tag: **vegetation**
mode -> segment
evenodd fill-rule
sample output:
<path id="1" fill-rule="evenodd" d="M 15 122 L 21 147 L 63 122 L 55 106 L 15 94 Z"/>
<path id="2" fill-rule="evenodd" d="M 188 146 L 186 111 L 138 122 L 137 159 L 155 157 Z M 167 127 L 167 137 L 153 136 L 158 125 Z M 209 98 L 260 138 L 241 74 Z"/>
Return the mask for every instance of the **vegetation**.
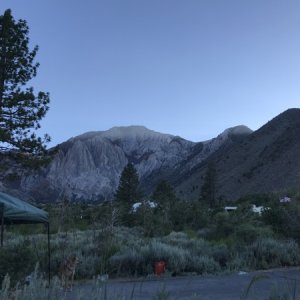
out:
<path id="1" fill-rule="evenodd" d="M 175 192 L 172 186 L 168 184 L 165 180 L 161 180 L 163 181 L 159 182 L 152 196 L 152 200 L 155 201 L 156 206 L 155 215 L 155 219 L 160 221 L 160 227 L 163 228 L 165 232 L 172 230 L 175 210 L 174 210 L 177 199 Z M 155 223 L 155 221 L 152 217 L 151 223 Z M 154 231 L 150 234 L 154 235 L 155 233 Z"/>
<path id="2" fill-rule="evenodd" d="M 126 225 L 132 225 L 133 222 L 132 217 L 132 206 L 140 197 L 138 190 L 139 184 L 139 178 L 136 169 L 132 163 L 128 163 L 126 167 L 122 171 L 118 188 L 115 195 L 115 201 L 121 213 L 120 215 L 122 219 L 122 223 Z"/>
<path id="3" fill-rule="evenodd" d="M 6 10 L 0 18 L 0 83 L 0 137 L 1 149 L 16 149 L 26 153 L 38 153 L 44 149 L 44 143 L 50 140 L 49 136 L 45 135 L 44 140 L 36 136 L 34 130 L 40 128 L 39 122 L 45 115 L 48 110 L 49 98 L 49 94 L 44 92 L 40 92 L 35 95 L 32 87 L 26 87 L 27 82 L 36 76 L 39 64 L 34 62 L 38 49 L 36 45 L 31 52 L 28 47 L 29 41 L 28 35 L 29 29 L 25 20 L 15 21 L 10 10 Z"/>
<path id="4" fill-rule="evenodd" d="M 182 274 L 218 274 L 224 272 L 245 271 L 286 266 L 300 266 L 299 228 L 300 206 L 300 194 L 296 192 L 290 194 L 291 203 L 279 203 L 279 195 L 274 194 L 264 195 L 250 195 L 237 201 L 237 210 L 230 212 L 225 211 L 222 205 L 211 209 L 208 204 L 200 201 L 191 202 L 179 200 L 168 182 L 160 182 L 150 198 L 142 198 L 142 204 L 135 210 L 119 210 L 119 203 L 112 201 L 99 204 L 72 203 L 63 198 L 60 203 L 43 205 L 43 208 L 49 212 L 51 228 L 51 262 L 52 276 L 57 275 L 60 262 L 72 254 L 77 254 L 81 261 L 76 274 L 77 279 L 89 279 L 107 274 L 111 277 L 145 277 L 154 275 L 154 263 L 161 260 L 165 261 L 168 276 L 176 276 Z M 43 225 L 20 225 L 7 227 L 4 248 L 0 250 L 0 281 L 4 280 L 6 273 L 10 274 L 13 284 L 18 281 L 22 283 L 26 277 L 34 268 L 35 263 L 39 262 L 41 270 L 47 270 L 47 237 Z M 258 205 L 264 204 L 266 208 L 261 214 L 253 212 L 251 208 L 253 204 Z M 123 220 L 127 220 L 130 212 L 130 225 L 122 226 Z M 224 202 L 223 206 L 233 204 Z M 156 204 L 151 206 L 150 201 Z"/>
<path id="5" fill-rule="evenodd" d="M 108 203 L 96 205 L 64 202 L 60 205 L 48 205 L 44 207 L 50 214 L 51 233 L 52 271 L 53 275 L 58 274 L 58 267 L 63 258 L 75 253 L 79 256 L 82 262 L 78 268 L 77 278 L 89 278 L 108 273 L 110 277 L 139 276 L 151 276 L 154 272 L 154 262 L 164 259 L 169 275 L 190 274 L 216 274 L 230 271 L 264 269 L 285 266 L 300 266 L 299 228 L 298 223 L 289 221 L 299 218 L 300 199 L 297 193 L 292 196 L 292 202 L 288 204 L 280 204 L 276 195 L 270 195 L 266 198 L 270 209 L 266 209 L 262 214 L 252 212 L 250 203 L 258 205 L 262 196 L 254 196 L 239 200 L 237 211 L 227 212 L 219 206 L 213 210 L 199 202 L 191 203 L 173 199 L 172 188 L 166 183 L 160 183 L 153 196 L 158 201 L 156 207 L 147 207 L 147 213 L 141 205 L 132 215 L 133 225 L 129 227 L 116 226 L 117 222 L 111 223 L 112 204 Z M 44 227 L 35 225 L 18 225 L 7 228 L 4 248 L 0 251 L 0 274 L 2 281 L 8 272 L 13 282 L 24 280 L 38 261 L 42 270 L 47 270 L 47 240 Z M 164 208 L 169 208 L 167 224 Z M 19 261 L 19 257 L 26 258 Z M 278 224 L 275 219 L 281 220 Z M 145 217 L 141 218 L 142 213 Z"/>
<path id="6" fill-rule="evenodd" d="M 211 207 L 209 208 L 214 208 L 216 205 L 216 187 L 217 175 L 215 163 L 212 161 L 208 163 L 208 164 L 205 176 L 204 177 L 204 182 L 201 188 L 201 192 L 200 196 L 201 200 L 205 201 Z"/>

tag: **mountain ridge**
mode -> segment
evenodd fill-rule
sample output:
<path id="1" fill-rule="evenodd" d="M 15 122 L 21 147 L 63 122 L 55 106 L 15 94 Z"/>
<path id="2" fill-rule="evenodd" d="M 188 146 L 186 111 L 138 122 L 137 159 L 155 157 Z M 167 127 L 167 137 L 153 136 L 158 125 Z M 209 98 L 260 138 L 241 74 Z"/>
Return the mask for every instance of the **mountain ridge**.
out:
<path id="1" fill-rule="evenodd" d="M 214 161 L 216 165 L 218 178 L 217 185 L 217 194 L 219 198 L 235 199 L 251 192 L 264 192 L 297 187 L 300 183 L 300 164 L 295 158 L 300 155 L 300 109 L 290 109 L 277 116 L 254 132 L 246 126 L 241 125 L 226 129 L 215 138 L 201 142 L 193 142 L 174 135 L 164 134 L 148 129 L 143 126 L 120 126 L 111 128 L 106 131 L 92 131 L 71 138 L 59 145 L 49 164 L 38 171 L 30 170 L 24 171 L 18 166 L 7 170 L 1 174 L 0 183 L 0 189 L 7 192 L 18 193 L 28 199 L 34 199 L 45 202 L 55 201 L 61 194 L 73 201 L 101 201 L 111 199 L 118 185 L 120 174 L 128 162 L 134 163 L 140 177 L 141 188 L 146 195 L 150 195 L 160 179 L 166 179 L 174 186 L 179 196 L 189 200 L 198 199 L 205 172 L 209 162 Z M 283 175 L 283 180 L 278 173 Z"/>
<path id="2" fill-rule="evenodd" d="M 44 201 L 53 201 L 61 194 L 72 200 L 86 200 L 91 201 L 111 199 L 118 185 L 120 173 L 129 161 L 134 164 L 140 177 L 142 189 L 147 192 L 153 189 L 158 180 L 167 177 L 182 166 L 181 162 L 186 160 L 193 155 L 194 160 L 189 162 L 192 164 L 196 161 L 203 160 L 223 144 L 226 139 L 230 139 L 232 135 L 239 134 L 239 129 L 234 127 L 225 131 L 217 137 L 208 141 L 197 143 L 186 140 L 178 136 L 156 132 L 143 126 L 125 126 L 121 127 L 114 127 L 106 131 L 98 131 L 88 132 L 69 139 L 58 146 L 57 152 L 48 166 L 39 172 L 30 173 L 22 177 L 18 189 L 34 199 L 38 197 Z M 40 185 L 44 187 L 45 193 L 39 191 Z"/>
<path id="3" fill-rule="evenodd" d="M 214 161 L 217 168 L 218 179 L 217 182 L 217 193 L 218 197 L 235 200 L 244 195 L 251 193 L 261 193 L 277 191 L 284 191 L 295 188 L 300 187 L 300 164 L 296 158 L 300 155 L 300 109 L 289 109 L 272 119 L 260 128 L 244 138 L 244 139 L 225 144 L 210 157 L 210 161 Z M 182 178 L 177 181 L 177 189 L 187 198 L 195 198 L 197 193 L 199 194 L 201 184 L 203 184 L 203 178 L 207 165 L 207 161 L 204 164 L 196 165 L 189 175 Z M 193 190 L 193 186 L 199 186 Z"/>

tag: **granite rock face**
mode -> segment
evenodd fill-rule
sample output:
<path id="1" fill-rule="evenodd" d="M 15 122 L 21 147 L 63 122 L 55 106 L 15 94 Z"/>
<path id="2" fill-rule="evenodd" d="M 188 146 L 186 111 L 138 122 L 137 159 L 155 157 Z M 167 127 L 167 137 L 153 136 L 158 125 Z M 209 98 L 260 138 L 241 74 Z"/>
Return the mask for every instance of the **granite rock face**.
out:
<path id="1" fill-rule="evenodd" d="M 56 147 L 57 151 L 51 151 L 50 162 L 40 170 L 25 169 L 19 164 L 13 161 L 4 153 L 0 153 L 1 168 L 0 177 L 0 190 L 25 199 L 47 202 L 53 201 L 64 196 L 71 200 L 93 201 L 111 199 L 118 185 L 121 172 L 128 162 L 134 163 L 140 177 L 141 189 L 149 197 L 160 179 L 166 179 L 173 185 L 181 199 L 198 199 L 208 165 L 211 160 L 215 163 L 217 175 L 216 186 L 216 198 L 235 200 L 245 195 L 255 193 L 282 192 L 299 189 L 300 175 L 300 162 L 298 158 L 300 154 L 300 109 L 296 108 L 287 110 L 274 118 L 257 130 L 253 132 L 245 126 L 239 126 L 227 129 L 215 138 L 210 140 L 197 143 L 191 142 L 176 136 L 155 132 L 141 126 L 115 127 L 107 131 L 91 132 L 72 138 Z"/>
<path id="2" fill-rule="evenodd" d="M 110 199 L 117 188 L 121 172 L 128 162 L 133 163 L 137 170 L 142 184 L 146 190 L 153 185 L 154 179 L 163 178 L 175 171 L 180 174 L 182 168 L 186 169 L 191 168 L 206 158 L 219 148 L 228 139 L 231 134 L 248 133 L 252 131 L 244 126 L 240 126 L 226 130 L 216 138 L 200 143 L 196 143 L 174 136 L 153 131 L 141 126 L 130 126 L 128 127 L 115 127 L 107 131 L 91 132 L 72 138 L 58 146 L 58 151 L 48 166 L 41 171 L 28 174 L 21 178 L 20 189 L 32 197 L 44 201 L 54 201 L 59 195 L 63 195 L 72 200 L 84 200 L 88 201 Z"/>

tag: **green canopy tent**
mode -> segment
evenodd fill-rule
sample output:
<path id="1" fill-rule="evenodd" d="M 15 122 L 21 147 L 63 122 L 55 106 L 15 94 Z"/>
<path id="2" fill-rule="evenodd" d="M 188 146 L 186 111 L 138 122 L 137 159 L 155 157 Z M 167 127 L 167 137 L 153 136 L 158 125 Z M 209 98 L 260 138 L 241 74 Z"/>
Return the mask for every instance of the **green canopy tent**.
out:
<path id="1" fill-rule="evenodd" d="M 47 226 L 48 240 L 48 262 L 49 282 L 50 280 L 50 231 L 48 213 L 21 200 L 7 194 L 0 192 L 0 209 L 1 231 L 1 247 L 3 247 L 3 243 L 4 225 L 17 224 L 30 224 L 43 223 Z"/>

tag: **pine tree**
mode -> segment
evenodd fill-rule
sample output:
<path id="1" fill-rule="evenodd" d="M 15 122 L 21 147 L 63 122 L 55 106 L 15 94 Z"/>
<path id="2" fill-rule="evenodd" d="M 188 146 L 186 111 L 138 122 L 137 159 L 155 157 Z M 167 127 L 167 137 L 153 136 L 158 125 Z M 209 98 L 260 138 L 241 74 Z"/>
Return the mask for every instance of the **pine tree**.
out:
<path id="1" fill-rule="evenodd" d="M 153 200 L 155 200 L 157 202 L 158 208 L 165 210 L 163 209 L 165 209 L 169 210 L 170 208 L 174 203 L 176 199 L 176 197 L 175 192 L 173 188 L 167 181 L 163 180 L 161 180 L 158 184 L 152 196 Z"/>
<path id="2" fill-rule="evenodd" d="M 38 92 L 36 96 L 32 87 L 26 87 L 27 83 L 36 76 L 39 63 L 34 62 L 38 49 L 37 45 L 30 52 L 29 45 L 29 29 L 25 20 L 21 20 L 15 21 L 10 10 L 6 10 L 0 18 L 0 150 L 17 150 L 27 153 L 38 154 L 45 149 L 45 143 L 51 139 L 47 134 L 43 139 L 37 137 L 35 132 L 40 126 L 39 122 L 45 115 L 48 110 L 49 98 L 49 94 L 44 92 Z"/>
<path id="3" fill-rule="evenodd" d="M 201 189 L 201 193 L 200 198 L 209 204 L 210 208 L 211 208 L 215 207 L 216 203 L 216 179 L 217 175 L 215 166 L 214 162 L 210 162 L 207 167 L 206 173 L 204 178 L 204 182 Z"/>
<path id="4" fill-rule="evenodd" d="M 115 195 L 115 200 L 120 209 L 121 215 L 121 219 L 122 217 L 124 223 L 131 224 L 130 216 L 132 211 L 132 205 L 139 200 L 139 193 L 138 189 L 139 185 L 139 179 L 137 171 L 132 163 L 128 163 L 123 170 L 121 174 L 119 185 Z"/>
<path id="5" fill-rule="evenodd" d="M 173 188 L 167 181 L 163 180 L 161 180 L 158 184 L 152 196 L 153 200 L 157 203 L 158 215 L 162 220 L 162 225 L 164 228 L 165 233 L 166 233 L 172 229 L 173 225 L 173 212 L 177 198 L 175 192 Z"/>

